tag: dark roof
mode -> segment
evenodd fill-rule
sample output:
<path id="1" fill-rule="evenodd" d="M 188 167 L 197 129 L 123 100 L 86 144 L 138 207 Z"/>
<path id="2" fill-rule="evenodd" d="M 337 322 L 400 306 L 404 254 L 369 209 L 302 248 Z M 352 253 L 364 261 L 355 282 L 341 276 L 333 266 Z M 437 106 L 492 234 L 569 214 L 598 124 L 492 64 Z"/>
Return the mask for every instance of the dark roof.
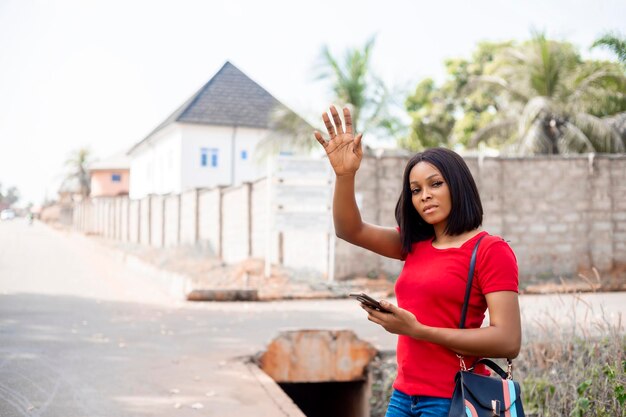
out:
<path id="1" fill-rule="evenodd" d="M 175 122 L 225 126 L 234 126 L 256 128 L 269 128 L 271 113 L 277 106 L 285 107 L 269 93 L 232 64 L 227 61 L 217 73 L 197 92 L 140 142 L 127 152 L 130 153 L 157 132 Z"/>

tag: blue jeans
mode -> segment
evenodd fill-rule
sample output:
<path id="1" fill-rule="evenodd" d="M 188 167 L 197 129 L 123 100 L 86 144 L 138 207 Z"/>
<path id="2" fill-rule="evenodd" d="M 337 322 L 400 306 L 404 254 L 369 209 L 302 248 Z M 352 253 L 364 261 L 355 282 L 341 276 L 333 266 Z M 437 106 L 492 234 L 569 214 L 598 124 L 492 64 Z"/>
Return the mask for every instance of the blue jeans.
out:
<path id="1" fill-rule="evenodd" d="M 447 398 L 432 397 L 424 396 L 410 396 L 394 389 L 392 393 L 385 417 L 447 417 L 450 408 L 451 400 Z"/>

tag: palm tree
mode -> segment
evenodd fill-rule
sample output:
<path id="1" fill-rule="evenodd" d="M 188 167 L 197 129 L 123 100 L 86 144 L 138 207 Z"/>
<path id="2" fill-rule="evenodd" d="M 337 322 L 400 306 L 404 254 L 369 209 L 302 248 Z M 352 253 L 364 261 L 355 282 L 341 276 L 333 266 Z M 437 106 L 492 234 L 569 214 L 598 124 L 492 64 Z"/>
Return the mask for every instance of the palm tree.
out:
<path id="1" fill-rule="evenodd" d="M 371 37 L 365 44 L 362 49 L 356 48 L 348 49 L 342 60 L 332 54 L 328 46 L 324 46 L 322 50 L 319 74 L 317 79 L 331 81 L 334 98 L 340 106 L 347 106 L 351 109 L 353 124 L 358 132 L 365 132 L 371 129 L 381 129 L 387 132 L 393 132 L 399 122 L 389 114 L 388 110 L 392 100 L 392 94 L 385 86 L 381 79 L 372 71 L 371 64 L 372 49 L 375 43 L 375 37 Z"/>
<path id="2" fill-rule="evenodd" d="M 65 162 L 65 166 L 68 168 L 68 172 L 65 177 L 64 183 L 76 184 L 74 187 L 76 192 L 80 193 L 81 196 L 86 197 L 90 194 L 90 179 L 87 166 L 91 161 L 91 151 L 86 148 L 81 148 L 72 152 Z"/>
<path id="3" fill-rule="evenodd" d="M 624 152 L 625 143 L 616 131 L 601 118 L 624 110 L 626 105 L 625 96 L 626 78 L 618 66 L 605 63 L 584 62 L 571 44 L 550 41 L 542 34 L 538 34 L 519 48 L 508 48 L 494 60 L 486 75 L 474 77 L 467 86 L 469 91 L 487 85 L 497 88 L 500 92 L 496 98 L 497 114 L 493 121 L 475 133 L 470 140 L 470 148 L 494 135 L 509 143 L 513 152 L 524 154 L 532 153 L 553 154 L 576 152 Z"/>
<path id="4" fill-rule="evenodd" d="M 403 126 L 399 119 L 390 115 L 389 110 L 394 95 L 386 89 L 383 83 L 373 72 L 371 68 L 371 55 L 375 40 L 374 36 L 365 43 L 362 49 L 358 48 L 347 49 L 344 60 L 339 59 L 332 54 L 327 45 L 322 48 L 317 79 L 330 81 L 334 96 L 331 100 L 340 106 L 350 106 L 354 126 L 358 132 L 364 132 L 370 130 L 378 130 L 392 136 L 401 131 Z M 279 106 L 273 113 L 270 124 L 271 133 L 262 140 L 257 147 L 258 160 L 263 160 L 268 156 L 285 150 L 298 151 L 308 151 L 318 144 L 312 137 L 312 132 L 314 128 L 295 113 Z"/>
<path id="5" fill-rule="evenodd" d="M 598 47 L 604 47 L 615 53 L 618 59 L 622 64 L 626 64 L 626 38 L 622 37 L 616 33 L 606 33 L 595 41 L 592 45 L 591 49 Z"/>

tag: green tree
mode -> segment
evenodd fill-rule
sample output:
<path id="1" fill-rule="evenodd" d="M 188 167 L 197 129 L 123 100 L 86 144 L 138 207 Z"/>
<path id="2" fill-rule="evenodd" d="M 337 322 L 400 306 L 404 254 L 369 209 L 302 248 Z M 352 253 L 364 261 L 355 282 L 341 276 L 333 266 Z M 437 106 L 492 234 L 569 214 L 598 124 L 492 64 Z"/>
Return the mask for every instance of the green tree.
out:
<path id="1" fill-rule="evenodd" d="M 433 146 L 442 146 L 451 147 L 458 143 L 467 145 L 471 134 L 491 121 L 498 104 L 495 99 L 496 95 L 494 89 L 490 87 L 475 90 L 467 94 L 466 87 L 472 78 L 483 74 L 486 66 L 493 61 L 494 55 L 499 51 L 509 46 L 512 43 L 496 43 L 484 42 L 479 44 L 471 59 L 449 59 L 445 63 L 447 77 L 439 88 L 432 79 L 426 79 L 419 83 L 414 93 L 407 98 L 405 105 L 412 120 L 411 129 L 409 135 L 399 141 L 400 146 L 414 151 Z"/>
<path id="2" fill-rule="evenodd" d="M 621 63 L 626 65 L 626 38 L 622 37 L 617 33 L 606 33 L 595 41 L 592 45 L 592 48 L 601 47 L 608 49 L 616 55 L 618 59 Z"/>
<path id="3" fill-rule="evenodd" d="M 435 145 L 452 146 L 458 143 L 472 148 L 483 141 L 508 153 L 622 152 L 625 147 L 624 138 L 607 122 L 606 117 L 626 111 L 626 78 L 617 63 L 582 60 L 577 50 L 570 43 L 550 41 L 538 33 L 532 39 L 521 44 L 512 42 L 498 43 L 480 43 L 470 60 L 450 60 L 446 62 L 448 77 L 441 87 L 436 87 L 429 79 L 422 83 L 407 101 L 406 105 L 413 119 L 411 133 L 402 145 L 411 149 Z"/>
<path id="4" fill-rule="evenodd" d="M 90 177 L 88 171 L 88 166 L 92 159 L 90 150 L 86 148 L 80 148 L 70 153 L 69 158 L 65 161 L 65 165 L 68 171 L 64 179 L 64 184 L 76 184 L 75 189 L 81 196 L 86 197 L 90 194 Z"/>
<path id="5" fill-rule="evenodd" d="M 348 48 L 342 58 L 333 55 L 328 46 L 323 46 L 316 68 L 318 72 L 316 79 L 330 82 L 333 95 L 331 101 L 341 107 L 348 106 L 351 110 L 354 125 L 357 132 L 377 133 L 381 137 L 395 137 L 403 132 L 404 124 L 398 115 L 394 115 L 392 107 L 402 108 L 394 103 L 396 94 L 386 87 L 380 78 L 373 72 L 371 63 L 372 53 L 376 37 L 371 37 L 362 48 Z M 284 108 L 278 108 L 274 111 L 270 125 L 271 133 L 260 143 L 257 149 L 261 159 L 285 149 L 298 150 L 309 150 L 318 144 L 312 138 L 313 127 L 292 111 Z"/>
<path id="6" fill-rule="evenodd" d="M 380 138 L 393 138 L 404 134 L 406 127 L 400 115 L 401 104 L 398 100 L 399 92 L 387 87 L 379 76 L 372 70 L 372 53 L 376 39 L 375 35 L 366 41 L 362 48 L 350 48 L 344 52 L 343 58 L 333 55 L 327 45 L 323 47 L 320 60 L 318 80 L 326 80 L 331 82 L 331 86 L 334 96 L 332 100 L 340 107 L 346 106 L 350 108 L 355 132 L 368 133 L 373 133 Z"/>
<path id="7" fill-rule="evenodd" d="M 474 77 L 468 85 L 468 92 L 486 85 L 497 88 L 499 105 L 492 121 L 472 135 L 469 145 L 473 146 L 491 136 L 509 137 L 513 142 L 512 151 L 520 153 L 557 154 L 575 152 L 622 152 L 625 147 L 624 141 L 614 129 L 600 117 L 626 110 L 626 102 L 623 92 L 626 88 L 626 78 L 617 64 L 592 61 L 583 61 L 574 47 L 570 43 L 550 41 L 542 34 L 538 34 L 518 47 L 504 49 L 485 70 L 485 75 Z"/>

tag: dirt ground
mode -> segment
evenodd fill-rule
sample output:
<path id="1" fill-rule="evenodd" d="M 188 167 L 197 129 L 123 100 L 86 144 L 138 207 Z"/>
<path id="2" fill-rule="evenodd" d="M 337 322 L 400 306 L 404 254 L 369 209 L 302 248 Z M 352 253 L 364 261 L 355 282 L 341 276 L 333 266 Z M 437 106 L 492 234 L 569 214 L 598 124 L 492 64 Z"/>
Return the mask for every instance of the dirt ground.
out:
<path id="1" fill-rule="evenodd" d="M 185 275 L 192 280 L 194 288 L 202 290 L 256 290 L 260 300 L 293 299 L 342 298 L 353 292 L 366 292 L 376 298 L 384 298 L 393 296 L 394 282 L 382 274 L 377 278 L 359 277 L 331 282 L 323 280 L 317 275 L 307 274 L 277 265 L 272 265 L 270 277 L 264 277 L 264 260 L 253 258 L 247 259 L 234 265 L 227 265 L 206 250 L 195 247 L 157 248 L 117 242 L 97 237 L 92 237 L 105 245 L 114 249 L 121 250 L 159 268 Z M 520 282 L 520 294 L 543 294 L 587 292 L 626 291 L 626 266 L 601 275 L 595 269 L 581 272 L 578 277 L 566 279 L 561 277 L 545 278 L 539 280 L 527 279 Z"/>
<path id="2" fill-rule="evenodd" d="M 233 265 L 227 265 L 206 251 L 196 247 L 156 248 L 122 243 L 93 236 L 102 244 L 111 248 L 123 251 L 159 268 L 187 276 L 192 280 L 194 289 L 205 290 L 257 290 L 259 300 L 295 299 L 344 298 L 351 292 L 366 292 L 377 299 L 393 296 L 394 283 L 382 275 L 376 278 L 358 277 L 348 280 L 329 282 L 316 275 L 293 270 L 277 265 L 272 265 L 270 276 L 265 278 L 263 259 L 250 258 Z"/>

